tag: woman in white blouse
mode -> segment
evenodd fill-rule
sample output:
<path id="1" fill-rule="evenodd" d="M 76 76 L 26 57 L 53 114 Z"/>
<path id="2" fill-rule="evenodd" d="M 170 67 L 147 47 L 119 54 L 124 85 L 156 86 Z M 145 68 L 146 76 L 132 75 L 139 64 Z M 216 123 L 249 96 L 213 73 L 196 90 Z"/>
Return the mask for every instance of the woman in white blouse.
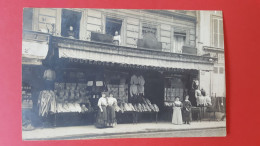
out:
<path id="1" fill-rule="evenodd" d="M 117 104 L 117 101 L 115 97 L 114 99 L 112 92 L 111 94 L 110 92 L 109 97 L 107 97 L 108 106 L 107 107 L 107 118 L 108 126 L 111 126 L 112 127 L 116 125 L 116 121 L 115 108 Z"/>
<path id="2" fill-rule="evenodd" d="M 105 92 L 103 92 L 101 97 L 99 98 L 98 103 L 98 108 L 99 106 L 97 117 L 96 124 L 95 124 L 97 128 L 105 128 L 107 125 L 107 111 L 106 109 L 108 104 L 107 101 Z"/>
<path id="3" fill-rule="evenodd" d="M 179 97 L 178 96 L 175 98 L 175 102 L 173 104 L 173 109 L 172 122 L 173 124 L 180 125 L 183 123 L 182 118 L 182 112 L 181 110 L 183 106 L 182 102 L 179 101 Z"/>

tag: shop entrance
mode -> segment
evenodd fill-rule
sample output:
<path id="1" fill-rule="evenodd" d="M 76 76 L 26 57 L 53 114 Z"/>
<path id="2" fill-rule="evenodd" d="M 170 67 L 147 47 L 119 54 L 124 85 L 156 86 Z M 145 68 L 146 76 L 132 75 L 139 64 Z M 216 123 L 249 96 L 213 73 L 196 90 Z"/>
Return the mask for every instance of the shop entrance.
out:
<path id="1" fill-rule="evenodd" d="M 152 103 L 156 103 L 154 104 L 158 105 L 159 109 L 161 109 L 163 108 L 163 104 L 164 86 L 163 78 L 161 74 L 159 72 L 149 71 L 144 76 L 146 82 L 145 83 L 145 98 L 149 99 L 151 102 Z"/>

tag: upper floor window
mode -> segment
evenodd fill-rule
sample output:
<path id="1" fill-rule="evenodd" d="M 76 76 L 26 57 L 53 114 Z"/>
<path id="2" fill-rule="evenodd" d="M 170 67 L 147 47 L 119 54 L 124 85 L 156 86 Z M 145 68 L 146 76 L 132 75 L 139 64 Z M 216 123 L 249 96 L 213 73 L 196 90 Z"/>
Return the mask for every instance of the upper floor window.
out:
<path id="1" fill-rule="evenodd" d="M 121 43 L 122 26 L 122 20 L 117 19 L 113 18 L 106 18 L 105 33 L 109 35 L 112 35 L 113 37 L 113 43 L 117 45 L 120 45 Z"/>
<path id="2" fill-rule="evenodd" d="M 214 67 L 213 71 L 216 75 L 218 72 L 218 67 Z"/>
<path id="3" fill-rule="evenodd" d="M 219 69 L 219 73 L 222 74 L 224 73 L 224 67 L 220 67 Z"/>
<path id="4" fill-rule="evenodd" d="M 139 33 L 139 37 L 140 37 L 137 42 L 137 47 L 144 48 L 152 49 L 156 50 L 160 50 L 161 52 L 162 48 L 162 43 L 158 41 L 158 34 L 159 30 L 158 29 L 158 25 L 152 24 L 153 23 L 149 23 L 145 22 L 147 23 L 142 23 L 141 28 L 140 26 L 141 31 Z"/>
<path id="5" fill-rule="evenodd" d="M 174 50 L 179 53 L 182 53 L 182 49 L 186 42 L 186 31 L 182 29 L 174 29 L 174 43 L 173 47 L 174 45 Z"/>
<path id="6" fill-rule="evenodd" d="M 23 29 L 28 30 L 32 30 L 32 26 L 33 12 L 33 8 L 24 8 L 23 11 Z"/>
<path id="7" fill-rule="evenodd" d="M 81 12 L 74 11 L 65 9 L 63 9 L 62 12 L 62 16 L 61 31 L 61 35 L 65 37 L 67 37 L 79 39 L 80 24 L 81 18 Z"/>
<path id="8" fill-rule="evenodd" d="M 117 31 L 119 35 L 121 35 L 122 21 L 122 20 L 111 18 L 106 18 L 106 25 L 105 30 L 106 34 L 108 34 L 114 36 L 115 36 L 115 32 Z"/>
<path id="9" fill-rule="evenodd" d="M 224 39 L 223 35 L 224 37 L 223 32 L 223 22 L 222 17 L 218 17 L 214 16 L 212 18 L 212 44 L 214 47 L 223 48 L 224 48 Z"/>

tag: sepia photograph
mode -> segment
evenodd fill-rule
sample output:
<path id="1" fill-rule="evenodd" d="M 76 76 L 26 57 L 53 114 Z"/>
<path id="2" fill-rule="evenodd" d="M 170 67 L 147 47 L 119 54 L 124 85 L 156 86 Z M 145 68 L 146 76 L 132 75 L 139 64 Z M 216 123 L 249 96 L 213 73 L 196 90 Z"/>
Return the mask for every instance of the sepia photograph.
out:
<path id="1" fill-rule="evenodd" d="M 222 11 L 190 10 L 160 10 L 138 9 L 99 9 L 77 8 L 23 8 L 22 61 L 22 84 L 21 97 L 22 119 L 22 140 L 66 140 L 128 138 L 198 137 L 226 137 L 226 94 L 223 16 Z"/>

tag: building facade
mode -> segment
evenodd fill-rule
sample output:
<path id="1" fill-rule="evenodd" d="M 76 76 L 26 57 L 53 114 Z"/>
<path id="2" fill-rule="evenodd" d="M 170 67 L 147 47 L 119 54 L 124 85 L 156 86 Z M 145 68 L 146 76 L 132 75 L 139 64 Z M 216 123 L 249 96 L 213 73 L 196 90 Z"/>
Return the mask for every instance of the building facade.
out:
<path id="1" fill-rule="evenodd" d="M 35 82 L 34 78 L 41 78 L 45 69 L 50 67 L 54 68 L 56 75 L 55 85 L 58 84 L 78 85 L 86 84 L 89 96 L 94 97 L 99 96 L 101 91 L 106 90 L 113 93 L 118 100 L 123 103 L 132 102 L 133 97 L 132 82 L 132 76 L 144 77 L 143 91 L 138 92 L 155 104 L 160 108 L 162 118 L 171 116 L 164 115 L 174 100 L 177 95 L 183 100 L 185 95 L 189 95 L 193 105 L 196 105 L 195 90 L 192 85 L 196 80 L 200 81 L 200 87 L 211 93 L 220 93 L 218 85 L 222 84 L 212 80 L 216 78 L 221 78 L 221 74 L 211 73 L 217 67 L 220 73 L 220 68 L 223 62 L 216 59 L 220 57 L 212 54 L 212 52 L 224 52 L 217 49 L 223 45 L 219 39 L 212 38 L 213 42 L 209 44 L 202 42 L 212 42 L 208 38 L 207 29 L 203 27 L 207 22 L 202 21 L 205 14 L 201 12 L 189 11 L 157 10 L 159 11 L 146 10 L 82 9 L 24 8 L 23 37 L 23 81 L 25 85 L 30 85 L 33 89 L 43 82 Z M 221 40 L 221 34 L 214 30 L 214 38 L 216 34 Z M 74 93 L 77 94 L 76 90 L 67 94 L 74 98 Z M 216 49 L 212 48 L 212 44 L 218 45 Z M 37 98 L 37 93 L 35 93 L 32 98 Z M 216 23 L 221 24 L 218 18 Z M 208 51 L 211 55 L 207 55 Z"/>
<path id="2" fill-rule="evenodd" d="M 223 19 L 222 12 L 220 11 L 201 11 L 197 13 L 198 23 L 198 29 L 197 27 L 198 33 L 197 48 L 202 55 L 213 56 L 218 58 L 218 61 L 214 64 L 214 68 L 213 71 L 209 72 L 201 72 L 201 78 L 200 76 L 202 83 L 201 88 L 205 89 L 210 96 L 221 97 L 226 97 L 225 78 L 225 67 L 224 46 L 224 42 L 223 23 Z"/>

